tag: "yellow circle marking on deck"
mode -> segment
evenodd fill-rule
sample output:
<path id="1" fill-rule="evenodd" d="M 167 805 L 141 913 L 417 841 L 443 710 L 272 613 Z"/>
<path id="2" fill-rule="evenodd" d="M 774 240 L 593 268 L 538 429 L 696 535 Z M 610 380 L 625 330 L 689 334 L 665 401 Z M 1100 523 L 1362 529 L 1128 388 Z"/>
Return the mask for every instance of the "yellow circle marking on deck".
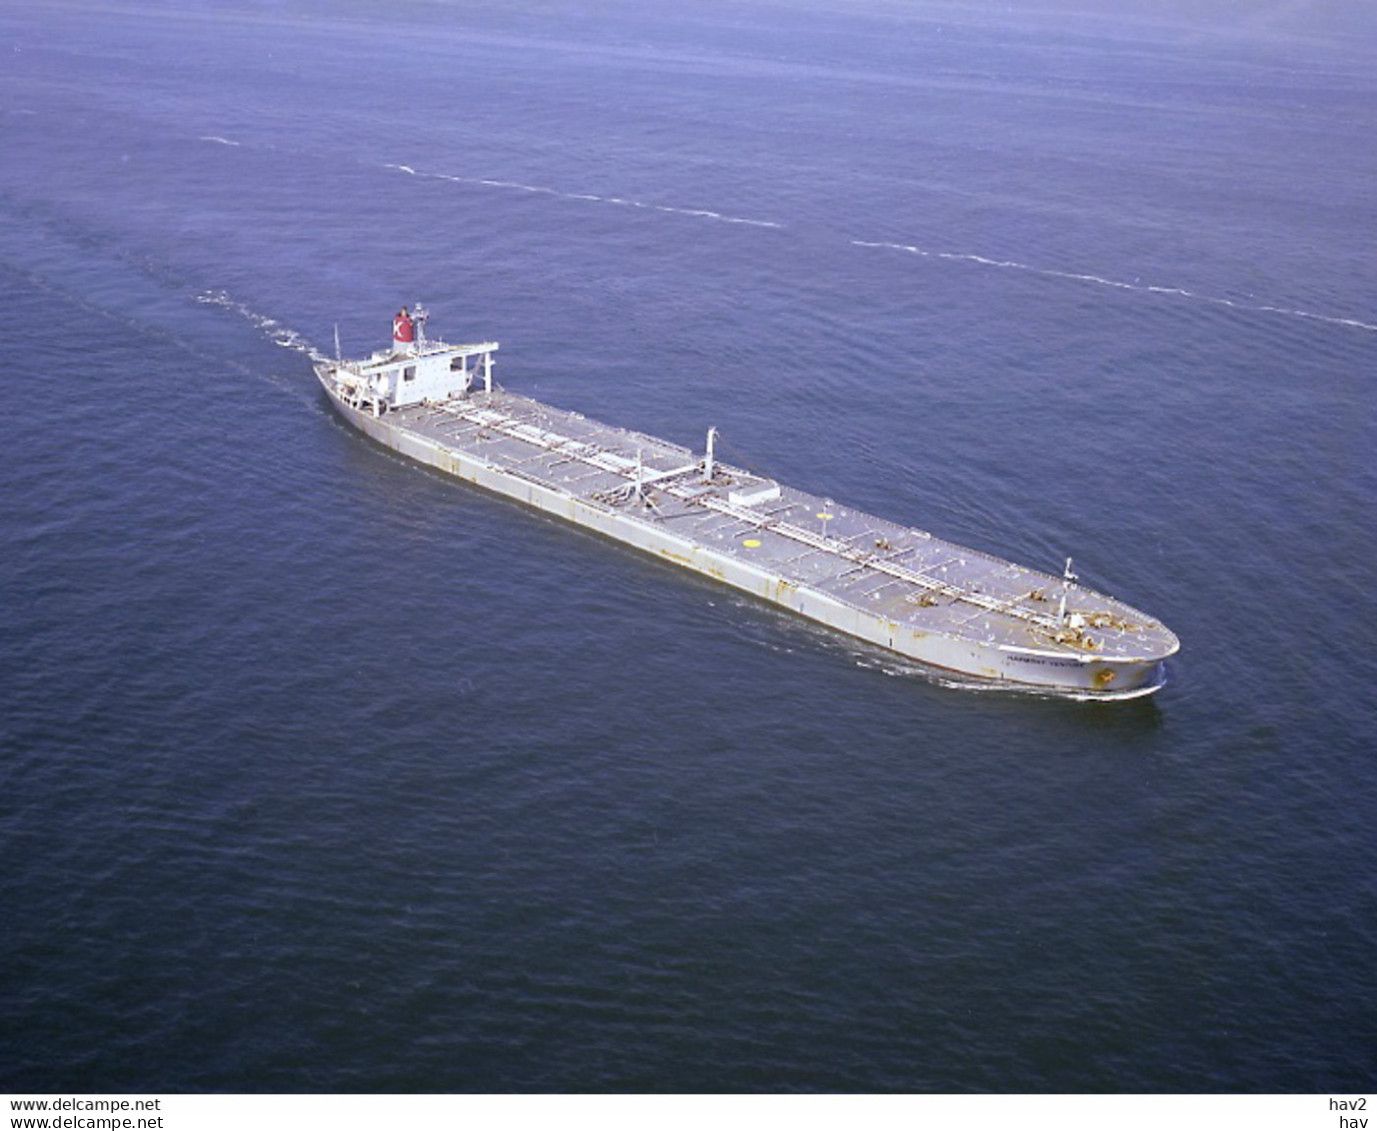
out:
<path id="1" fill-rule="evenodd" d="M 748 548 L 756 548 L 761 545 L 761 541 L 757 539 L 749 538 L 743 541 L 743 545 Z"/>

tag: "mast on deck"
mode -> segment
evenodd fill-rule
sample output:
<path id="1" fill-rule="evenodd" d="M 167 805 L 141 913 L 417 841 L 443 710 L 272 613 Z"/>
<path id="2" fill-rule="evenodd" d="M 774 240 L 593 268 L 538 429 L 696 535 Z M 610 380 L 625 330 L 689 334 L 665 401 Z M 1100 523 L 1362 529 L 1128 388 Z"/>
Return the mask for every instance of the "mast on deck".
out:
<path id="1" fill-rule="evenodd" d="M 1069 588 L 1072 582 L 1078 579 L 1072 568 L 1073 558 L 1067 557 L 1065 565 L 1058 614 L 1058 622 L 1064 625 L 1066 618 L 1066 607 Z"/>

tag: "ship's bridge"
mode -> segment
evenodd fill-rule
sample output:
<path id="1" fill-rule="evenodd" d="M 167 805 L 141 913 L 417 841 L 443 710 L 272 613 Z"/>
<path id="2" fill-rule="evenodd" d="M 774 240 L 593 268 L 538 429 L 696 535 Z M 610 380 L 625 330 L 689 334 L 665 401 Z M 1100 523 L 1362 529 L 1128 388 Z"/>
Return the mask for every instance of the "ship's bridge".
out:
<path id="1" fill-rule="evenodd" d="M 387 408 L 399 408 L 426 402 L 439 402 L 468 392 L 480 380 L 486 392 L 491 392 L 493 356 L 499 345 L 496 341 L 455 345 L 437 341 L 428 341 L 409 348 L 383 351 L 366 361 L 338 363 L 336 372 L 339 383 L 366 402 L 373 402 Z"/>

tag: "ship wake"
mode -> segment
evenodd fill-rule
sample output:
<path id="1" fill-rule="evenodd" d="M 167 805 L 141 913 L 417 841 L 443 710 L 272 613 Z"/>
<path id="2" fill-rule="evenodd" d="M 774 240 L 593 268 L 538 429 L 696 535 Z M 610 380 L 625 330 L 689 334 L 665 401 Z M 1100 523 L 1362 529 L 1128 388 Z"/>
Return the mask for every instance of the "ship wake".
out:
<path id="1" fill-rule="evenodd" d="M 221 290 L 203 292 L 196 296 L 196 301 L 228 310 L 241 317 L 277 346 L 303 355 L 315 362 L 328 361 L 329 357 L 312 344 L 305 336 L 270 317 L 262 314 L 230 296 L 227 292 Z"/>

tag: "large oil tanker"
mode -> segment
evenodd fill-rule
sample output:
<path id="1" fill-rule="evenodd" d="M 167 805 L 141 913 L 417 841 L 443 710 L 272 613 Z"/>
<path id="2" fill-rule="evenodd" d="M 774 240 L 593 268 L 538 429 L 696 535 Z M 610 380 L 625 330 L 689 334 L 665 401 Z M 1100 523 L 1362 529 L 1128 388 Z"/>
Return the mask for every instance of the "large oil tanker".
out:
<path id="1" fill-rule="evenodd" d="M 715 429 L 708 429 L 704 454 L 506 392 L 492 381 L 494 341 L 456 345 L 425 338 L 425 313 L 419 305 L 394 317 L 392 346 L 364 360 L 319 360 L 316 372 L 334 407 L 361 432 L 413 459 L 732 586 L 901 656 L 987 684 L 1087 699 L 1123 699 L 1150 694 L 1164 684 L 1165 662 L 1180 647 L 1176 636 L 1155 618 L 1076 583 L 1069 559 L 1061 577 L 1031 570 L 778 483 L 715 459 Z"/>

